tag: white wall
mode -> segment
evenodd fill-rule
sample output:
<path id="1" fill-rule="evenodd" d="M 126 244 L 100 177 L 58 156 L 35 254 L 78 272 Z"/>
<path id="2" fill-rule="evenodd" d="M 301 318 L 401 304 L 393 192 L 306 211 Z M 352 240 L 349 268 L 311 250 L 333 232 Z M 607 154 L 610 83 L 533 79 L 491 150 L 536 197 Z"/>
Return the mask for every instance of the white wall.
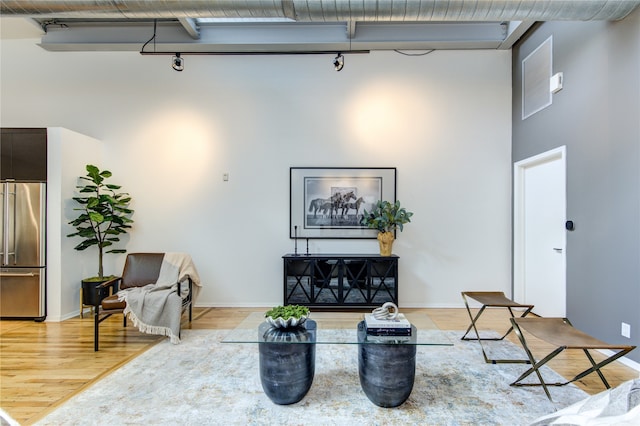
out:
<path id="1" fill-rule="evenodd" d="M 36 46 L 38 39 L 3 39 L 1 49 L 2 127 L 35 127 L 62 126 L 101 140 L 105 146 L 102 166 L 114 172 L 113 181 L 132 194 L 135 224 L 127 245 L 128 251 L 185 251 L 191 253 L 205 285 L 197 306 L 268 306 L 282 303 L 282 255 L 293 250 L 293 242 L 288 238 L 289 166 L 398 167 L 398 199 L 415 215 L 393 247 L 400 258 L 400 306 L 461 306 L 461 290 L 495 289 L 510 293 L 511 267 L 510 220 L 511 51 L 437 51 L 426 56 L 410 57 L 389 51 L 347 56 L 344 71 L 334 72 L 330 56 L 186 56 L 185 72 L 172 71 L 169 56 L 141 56 L 133 52 L 49 53 Z M 311 240 L 311 252 L 378 252 L 376 240 Z M 124 257 L 108 258 L 105 272 L 119 272 Z M 63 247 L 62 258 L 72 255 L 69 247 Z M 225 171 L 231 176 L 228 182 L 221 181 Z M 75 175 L 85 174 L 79 163 Z"/>
<path id="2" fill-rule="evenodd" d="M 97 275 L 97 252 L 88 250 L 80 252 L 72 249 L 82 240 L 78 238 L 71 239 L 65 236 L 75 231 L 68 222 L 76 217 L 78 212 L 72 210 L 78 206 L 71 198 L 77 194 L 75 188 L 79 183 L 78 176 L 87 174 L 84 169 L 87 163 L 100 165 L 102 156 L 102 144 L 97 140 L 63 128 L 48 128 L 47 134 L 48 156 L 47 187 L 47 321 L 60 321 L 78 314 L 80 301 L 79 284 L 83 278 Z"/>

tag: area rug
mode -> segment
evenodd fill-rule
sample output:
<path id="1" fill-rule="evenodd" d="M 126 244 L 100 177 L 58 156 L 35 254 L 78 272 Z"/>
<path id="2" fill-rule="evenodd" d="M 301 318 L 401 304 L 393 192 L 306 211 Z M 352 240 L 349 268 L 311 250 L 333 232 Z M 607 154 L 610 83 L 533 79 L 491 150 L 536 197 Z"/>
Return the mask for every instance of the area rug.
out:
<path id="1" fill-rule="evenodd" d="M 508 386 L 528 367 L 523 364 L 485 364 L 477 342 L 460 341 L 461 331 L 445 331 L 455 346 L 419 346 L 417 351 L 415 384 L 408 400 L 398 408 L 380 408 L 371 403 L 361 389 L 358 374 L 357 345 L 317 345 L 315 378 L 309 393 L 298 403 L 285 406 L 276 405 L 264 394 L 260 383 L 258 348 L 256 344 L 219 343 L 229 331 L 219 330 L 182 330 L 182 344 L 176 345 L 163 341 L 73 398 L 36 424 L 43 425 L 213 425 L 353 425 L 526 425 L 542 415 L 551 413 L 584 398 L 587 394 L 573 385 L 550 388 L 555 404 L 549 401 L 540 387 L 514 387 Z M 493 357 L 514 358 L 524 355 L 521 349 L 508 341 L 492 342 L 490 349 Z M 560 376 L 545 366 L 544 375 L 547 379 L 557 381 Z"/>

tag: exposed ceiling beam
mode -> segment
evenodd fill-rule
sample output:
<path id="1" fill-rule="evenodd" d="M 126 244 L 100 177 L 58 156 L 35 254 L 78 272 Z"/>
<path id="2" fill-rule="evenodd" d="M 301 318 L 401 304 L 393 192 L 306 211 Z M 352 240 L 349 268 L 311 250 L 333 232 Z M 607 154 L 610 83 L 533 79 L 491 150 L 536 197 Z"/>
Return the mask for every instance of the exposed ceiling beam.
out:
<path id="1" fill-rule="evenodd" d="M 304 51 L 395 50 L 466 49 L 495 49 L 505 42 L 501 23 L 414 23 L 410 24 L 388 23 L 359 23 L 356 37 L 349 40 L 344 23 L 322 24 L 309 23 L 269 24 L 201 25 L 199 29 L 200 36 L 196 41 L 176 22 L 157 22 L 156 36 L 153 45 L 157 50 L 179 52 L 183 51 L 204 52 Z M 144 43 L 153 36 L 153 22 L 136 22 L 125 26 L 108 23 L 101 25 L 76 25 L 68 27 L 52 26 L 42 38 L 39 46 L 51 51 L 139 51 Z"/>
<path id="2" fill-rule="evenodd" d="M 200 34 L 199 30 L 198 25 L 195 19 L 191 18 L 179 18 L 178 21 L 191 37 L 192 39 L 196 40 L 200 38 Z"/>
<path id="3" fill-rule="evenodd" d="M 39 22 L 46 33 L 42 38 L 41 46 L 50 51 L 107 50 L 137 50 L 147 40 L 154 21 L 158 22 L 158 36 L 153 40 L 156 48 L 177 51 L 244 52 L 331 50 L 338 51 L 356 50 L 509 49 L 536 21 L 559 20 L 620 20 L 640 5 L 640 0 L 345 0 L 164 0 L 160 1 L 122 0 L 24 0 L 18 1 L 0 0 L 0 12 L 5 16 L 23 16 Z M 271 22 L 243 22 L 240 18 L 265 18 L 291 21 L 275 25 Z M 197 18 L 222 18 L 236 22 L 208 24 Z"/>
<path id="4" fill-rule="evenodd" d="M 345 24 L 347 25 L 346 30 L 347 38 L 350 40 L 354 39 L 356 34 L 356 22 L 354 21 L 349 21 Z"/>
<path id="5" fill-rule="evenodd" d="M 513 21 L 506 23 L 506 35 L 503 41 L 497 49 L 503 50 L 507 50 L 511 48 L 525 33 L 525 32 L 535 24 L 535 21 Z"/>

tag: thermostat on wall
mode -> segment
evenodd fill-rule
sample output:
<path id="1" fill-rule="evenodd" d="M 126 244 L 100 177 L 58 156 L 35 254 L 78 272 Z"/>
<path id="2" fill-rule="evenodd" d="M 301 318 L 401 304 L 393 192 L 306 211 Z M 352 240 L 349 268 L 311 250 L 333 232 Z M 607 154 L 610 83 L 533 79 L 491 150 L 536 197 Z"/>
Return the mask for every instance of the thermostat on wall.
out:
<path id="1" fill-rule="evenodd" d="M 550 78 L 550 92 L 554 94 L 563 89 L 563 73 L 559 72 L 555 74 Z"/>

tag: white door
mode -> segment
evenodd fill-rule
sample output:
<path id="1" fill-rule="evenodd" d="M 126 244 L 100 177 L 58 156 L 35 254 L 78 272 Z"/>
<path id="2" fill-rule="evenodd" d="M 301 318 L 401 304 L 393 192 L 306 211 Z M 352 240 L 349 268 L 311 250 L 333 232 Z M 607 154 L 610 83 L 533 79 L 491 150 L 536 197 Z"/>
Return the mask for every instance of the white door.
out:
<path id="1" fill-rule="evenodd" d="M 514 168 L 514 297 L 517 302 L 535 305 L 533 312 L 544 317 L 566 317 L 566 269 L 565 256 L 566 232 L 564 227 L 566 219 L 566 169 L 565 146 L 515 163 Z"/>

